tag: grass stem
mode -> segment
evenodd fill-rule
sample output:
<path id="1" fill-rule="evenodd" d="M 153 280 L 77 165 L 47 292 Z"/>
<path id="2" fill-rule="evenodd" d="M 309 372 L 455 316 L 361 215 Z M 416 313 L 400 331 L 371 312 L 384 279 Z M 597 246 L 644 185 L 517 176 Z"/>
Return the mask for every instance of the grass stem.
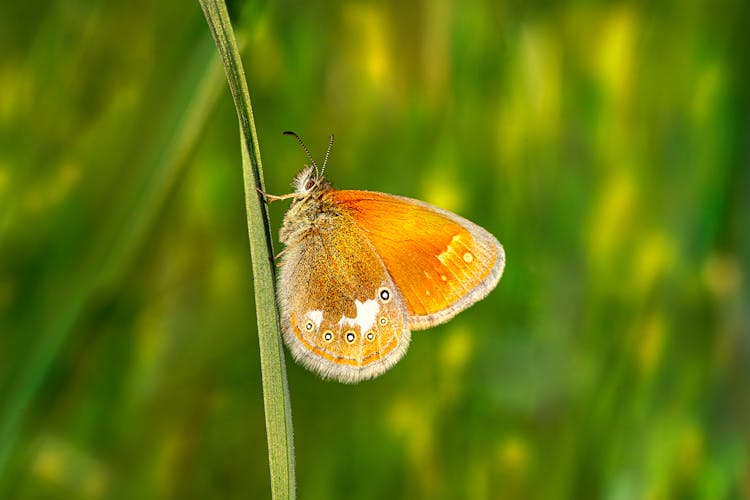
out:
<path id="1" fill-rule="evenodd" d="M 264 190 L 261 159 L 253 117 L 249 93 L 236 41 L 224 0 L 199 0 L 222 61 L 236 109 L 240 126 L 243 176 L 257 315 L 263 390 L 272 496 L 275 500 L 295 498 L 294 459 L 291 408 L 275 298 L 275 275 L 271 234 L 266 207 L 257 189 Z"/>

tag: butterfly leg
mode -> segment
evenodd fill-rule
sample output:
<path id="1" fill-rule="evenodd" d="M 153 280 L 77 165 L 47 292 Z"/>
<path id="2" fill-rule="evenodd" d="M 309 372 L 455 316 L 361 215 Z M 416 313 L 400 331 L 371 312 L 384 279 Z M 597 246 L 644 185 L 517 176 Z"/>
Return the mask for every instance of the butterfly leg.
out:
<path id="1" fill-rule="evenodd" d="M 296 193 L 292 193 L 278 196 L 279 195 L 274 195 L 266 193 L 259 188 L 256 188 L 258 192 L 263 198 L 266 203 L 270 203 L 274 201 L 289 199 L 294 197 Z"/>
<path id="2" fill-rule="evenodd" d="M 274 262 L 276 263 L 276 267 L 280 267 L 281 266 L 280 257 L 286 252 L 287 248 L 285 248 L 282 250 L 274 256 Z"/>

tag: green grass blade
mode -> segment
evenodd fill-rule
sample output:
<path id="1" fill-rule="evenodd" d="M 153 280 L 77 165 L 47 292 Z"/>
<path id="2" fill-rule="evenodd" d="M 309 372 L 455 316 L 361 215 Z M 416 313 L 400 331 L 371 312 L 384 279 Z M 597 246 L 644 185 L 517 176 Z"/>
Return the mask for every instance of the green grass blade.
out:
<path id="1" fill-rule="evenodd" d="M 259 340 L 272 495 L 276 499 L 295 498 L 293 438 L 291 408 L 275 298 L 275 282 L 272 243 L 266 208 L 257 189 L 263 189 L 262 166 L 248 89 L 237 45 L 224 0 L 199 0 L 222 60 L 240 124 L 243 173 L 247 217 L 254 283 Z"/>

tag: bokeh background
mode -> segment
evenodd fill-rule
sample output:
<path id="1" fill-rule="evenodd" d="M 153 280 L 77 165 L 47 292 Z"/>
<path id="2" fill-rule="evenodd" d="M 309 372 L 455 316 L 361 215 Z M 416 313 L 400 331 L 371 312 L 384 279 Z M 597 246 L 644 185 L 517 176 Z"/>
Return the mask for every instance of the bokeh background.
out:
<path id="1" fill-rule="evenodd" d="M 295 431 L 299 497 L 313 499 L 460 498 L 750 499 L 750 229 L 750 4 L 742 0 L 641 2 L 347 1 L 323 3 L 248 1 L 229 5 L 242 45 L 269 192 L 283 194 L 306 157 L 284 130 L 295 129 L 321 158 L 331 131 L 337 136 L 327 174 L 337 187 L 377 190 L 423 199 L 471 218 L 498 236 L 508 252 L 506 273 L 492 295 L 445 325 L 415 334 L 408 355 L 386 375 L 353 387 L 322 381 L 287 358 Z M 196 1 L 80 1 L 1 2 L 0 19 L 0 499 L 151 499 L 266 498 L 270 496 L 258 353 L 236 117 L 211 37 Z M 280 202 L 270 208 L 275 230 L 286 206 Z"/>

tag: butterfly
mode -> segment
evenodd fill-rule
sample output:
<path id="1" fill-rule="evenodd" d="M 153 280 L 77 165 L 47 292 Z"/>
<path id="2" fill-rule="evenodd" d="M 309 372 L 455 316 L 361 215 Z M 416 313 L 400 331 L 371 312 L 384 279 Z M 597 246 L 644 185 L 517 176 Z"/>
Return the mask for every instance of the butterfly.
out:
<path id="1" fill-rule="evenodd" d="M 280 310 L 284 342 L 298 362 L 324 378 L 346 383 L 355 383 L 379 376 L 403 357 L 410 343 L 411 332 L 443 323 L 486 296 L 497 284 L 503 274 L 505 263 L 505 249 L 491 233 L 462 217 L 419 200 L 377 192 L 334 189 L 323 175 L 333 142 L 332 134 L 321 170 L 297 133 L 285 132 L 297 139 L 310 161 L 293 181 L 294 193 L 281 196 L 265 195 L 267 201 L 293 198 L 292 204 L 284 216 L 279 239 L 285 246 L 280 255 L 277 294 Z"/>

